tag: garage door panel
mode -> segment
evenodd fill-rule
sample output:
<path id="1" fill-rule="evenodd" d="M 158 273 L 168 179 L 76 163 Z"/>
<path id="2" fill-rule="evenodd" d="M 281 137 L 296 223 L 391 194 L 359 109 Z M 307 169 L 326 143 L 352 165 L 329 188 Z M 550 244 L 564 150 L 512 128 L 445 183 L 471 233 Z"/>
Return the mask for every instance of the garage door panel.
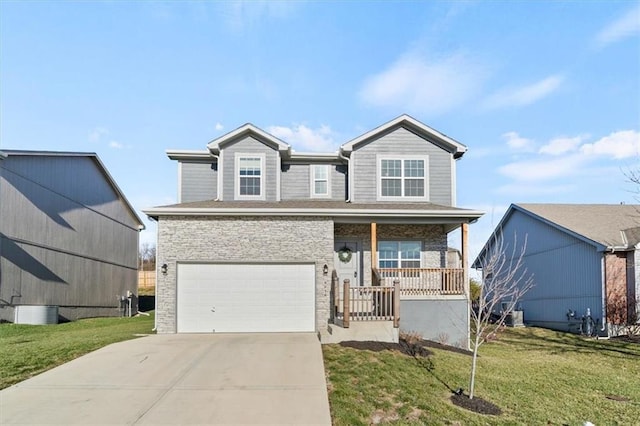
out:
<path id="1" fill-rule="evenodd" d="M 311 264 L 178 264 L 177 313 L 178 332 L 264 332 L 315 331 L 315 266 Z"/>

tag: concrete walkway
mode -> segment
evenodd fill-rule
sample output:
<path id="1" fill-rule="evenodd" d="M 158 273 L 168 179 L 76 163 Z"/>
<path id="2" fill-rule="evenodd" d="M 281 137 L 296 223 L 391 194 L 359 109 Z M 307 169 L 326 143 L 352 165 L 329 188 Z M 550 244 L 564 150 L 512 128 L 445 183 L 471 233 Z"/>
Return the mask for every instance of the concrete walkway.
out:
<path id="1" fill-rule="evenodd" d="M 311 333 L 277 334 L 163 335 L 149 336 L 108 346 L 4 390 L 0 391 L 0 425 L 18 424 L 169 424 L 173 425 L 204 424 L 331 424 L 321 348 L 316 335 Z"/>

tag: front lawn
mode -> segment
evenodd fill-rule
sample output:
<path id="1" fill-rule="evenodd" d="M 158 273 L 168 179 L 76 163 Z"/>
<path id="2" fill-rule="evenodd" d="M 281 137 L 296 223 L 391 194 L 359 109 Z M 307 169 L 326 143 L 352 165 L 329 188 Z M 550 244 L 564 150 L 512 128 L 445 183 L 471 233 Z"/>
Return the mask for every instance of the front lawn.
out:
<path id="1" fill-rule="evenodd" d="M 153 312 L 151 315 L 128 318 L 99 318 L 87 319 L 56 325 L 36 325 L 0 324 L 0 389 L 2 389 L 109 344 L 134 338 L 136 334 L 150 334 L 154 325 Z"/>
<path id="2" fill-rule="evenodd" d="M 504 411 L 501 416 L 489 416 L 472 413 L 450 403 L 451 390 L 461 387 L 468 391 L 468 376 L 471 359 L 469 355 L 428 347 L 431 354 L 426 358 L 414 358 L 395 349 L 365 350 L 339 345 L 323 345 L 332 418 L 335 425 L 401 424 L 518 424 L 581 425 L 588 421 L 597 424 L 637 424 L 640 417 L 640 344 L 611 340 L 593 340 L 570 334 L 535 328 L 506 329 L 498 339 L 481 347 L 475 394 L 497 405 Z"/>

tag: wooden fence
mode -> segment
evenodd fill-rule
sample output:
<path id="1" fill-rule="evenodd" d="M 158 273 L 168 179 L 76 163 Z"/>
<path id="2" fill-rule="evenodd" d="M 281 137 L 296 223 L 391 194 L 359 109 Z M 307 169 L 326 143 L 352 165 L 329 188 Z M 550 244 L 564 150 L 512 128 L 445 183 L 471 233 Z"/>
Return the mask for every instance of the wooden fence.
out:
<path id="1" fill-rule="evenodd" d="M 141 288 L 155 287 L 156 283 L 156 271 L 154 270 L 152 271 L 138 271 L 138 287 Z"/>

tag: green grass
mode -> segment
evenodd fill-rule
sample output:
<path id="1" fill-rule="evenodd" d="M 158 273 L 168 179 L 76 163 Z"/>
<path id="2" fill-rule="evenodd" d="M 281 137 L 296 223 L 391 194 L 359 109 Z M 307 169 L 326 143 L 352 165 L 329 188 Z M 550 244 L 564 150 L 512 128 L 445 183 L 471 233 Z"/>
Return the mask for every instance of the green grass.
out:
<path id="1" fill-rule="evenodd" d="M 471 356 L 430 348 L 433 367 L 430 372 L 425 363 L 391 349 L 376 352 L 331 345 L 323 345 L 332 416 L 334 425 L 404 424 L 497 424 L 582 425 L 586 420 L 598 425 L 631 425 L 640 423 L 640 344 L 609 340 L 588 340 L 575 335 L 534 328 L 507 329 L 499 335 L 499 339 L 481 346 L 476 383 L 476 395 L 499 406 L 504 411 L 501 416 L 479 415 L 454 406 L 450 401 L 449 387 L 468 389 Z M 630 399 L 625 402 L 608 399 L 607 394 Z"/>
<path id="2" fill-rule="evenodd" d="M 0 324 L 0 389 L 4 388 L 64 363 L 109 344 L 133 338 L 135 334 L 147 334 L 152 332 L 154 322 L 153 313 L 149 316 L 142 316 L 130 318 L 99 318 L 87 319 L 56 325 L 34 325 Z"/>

